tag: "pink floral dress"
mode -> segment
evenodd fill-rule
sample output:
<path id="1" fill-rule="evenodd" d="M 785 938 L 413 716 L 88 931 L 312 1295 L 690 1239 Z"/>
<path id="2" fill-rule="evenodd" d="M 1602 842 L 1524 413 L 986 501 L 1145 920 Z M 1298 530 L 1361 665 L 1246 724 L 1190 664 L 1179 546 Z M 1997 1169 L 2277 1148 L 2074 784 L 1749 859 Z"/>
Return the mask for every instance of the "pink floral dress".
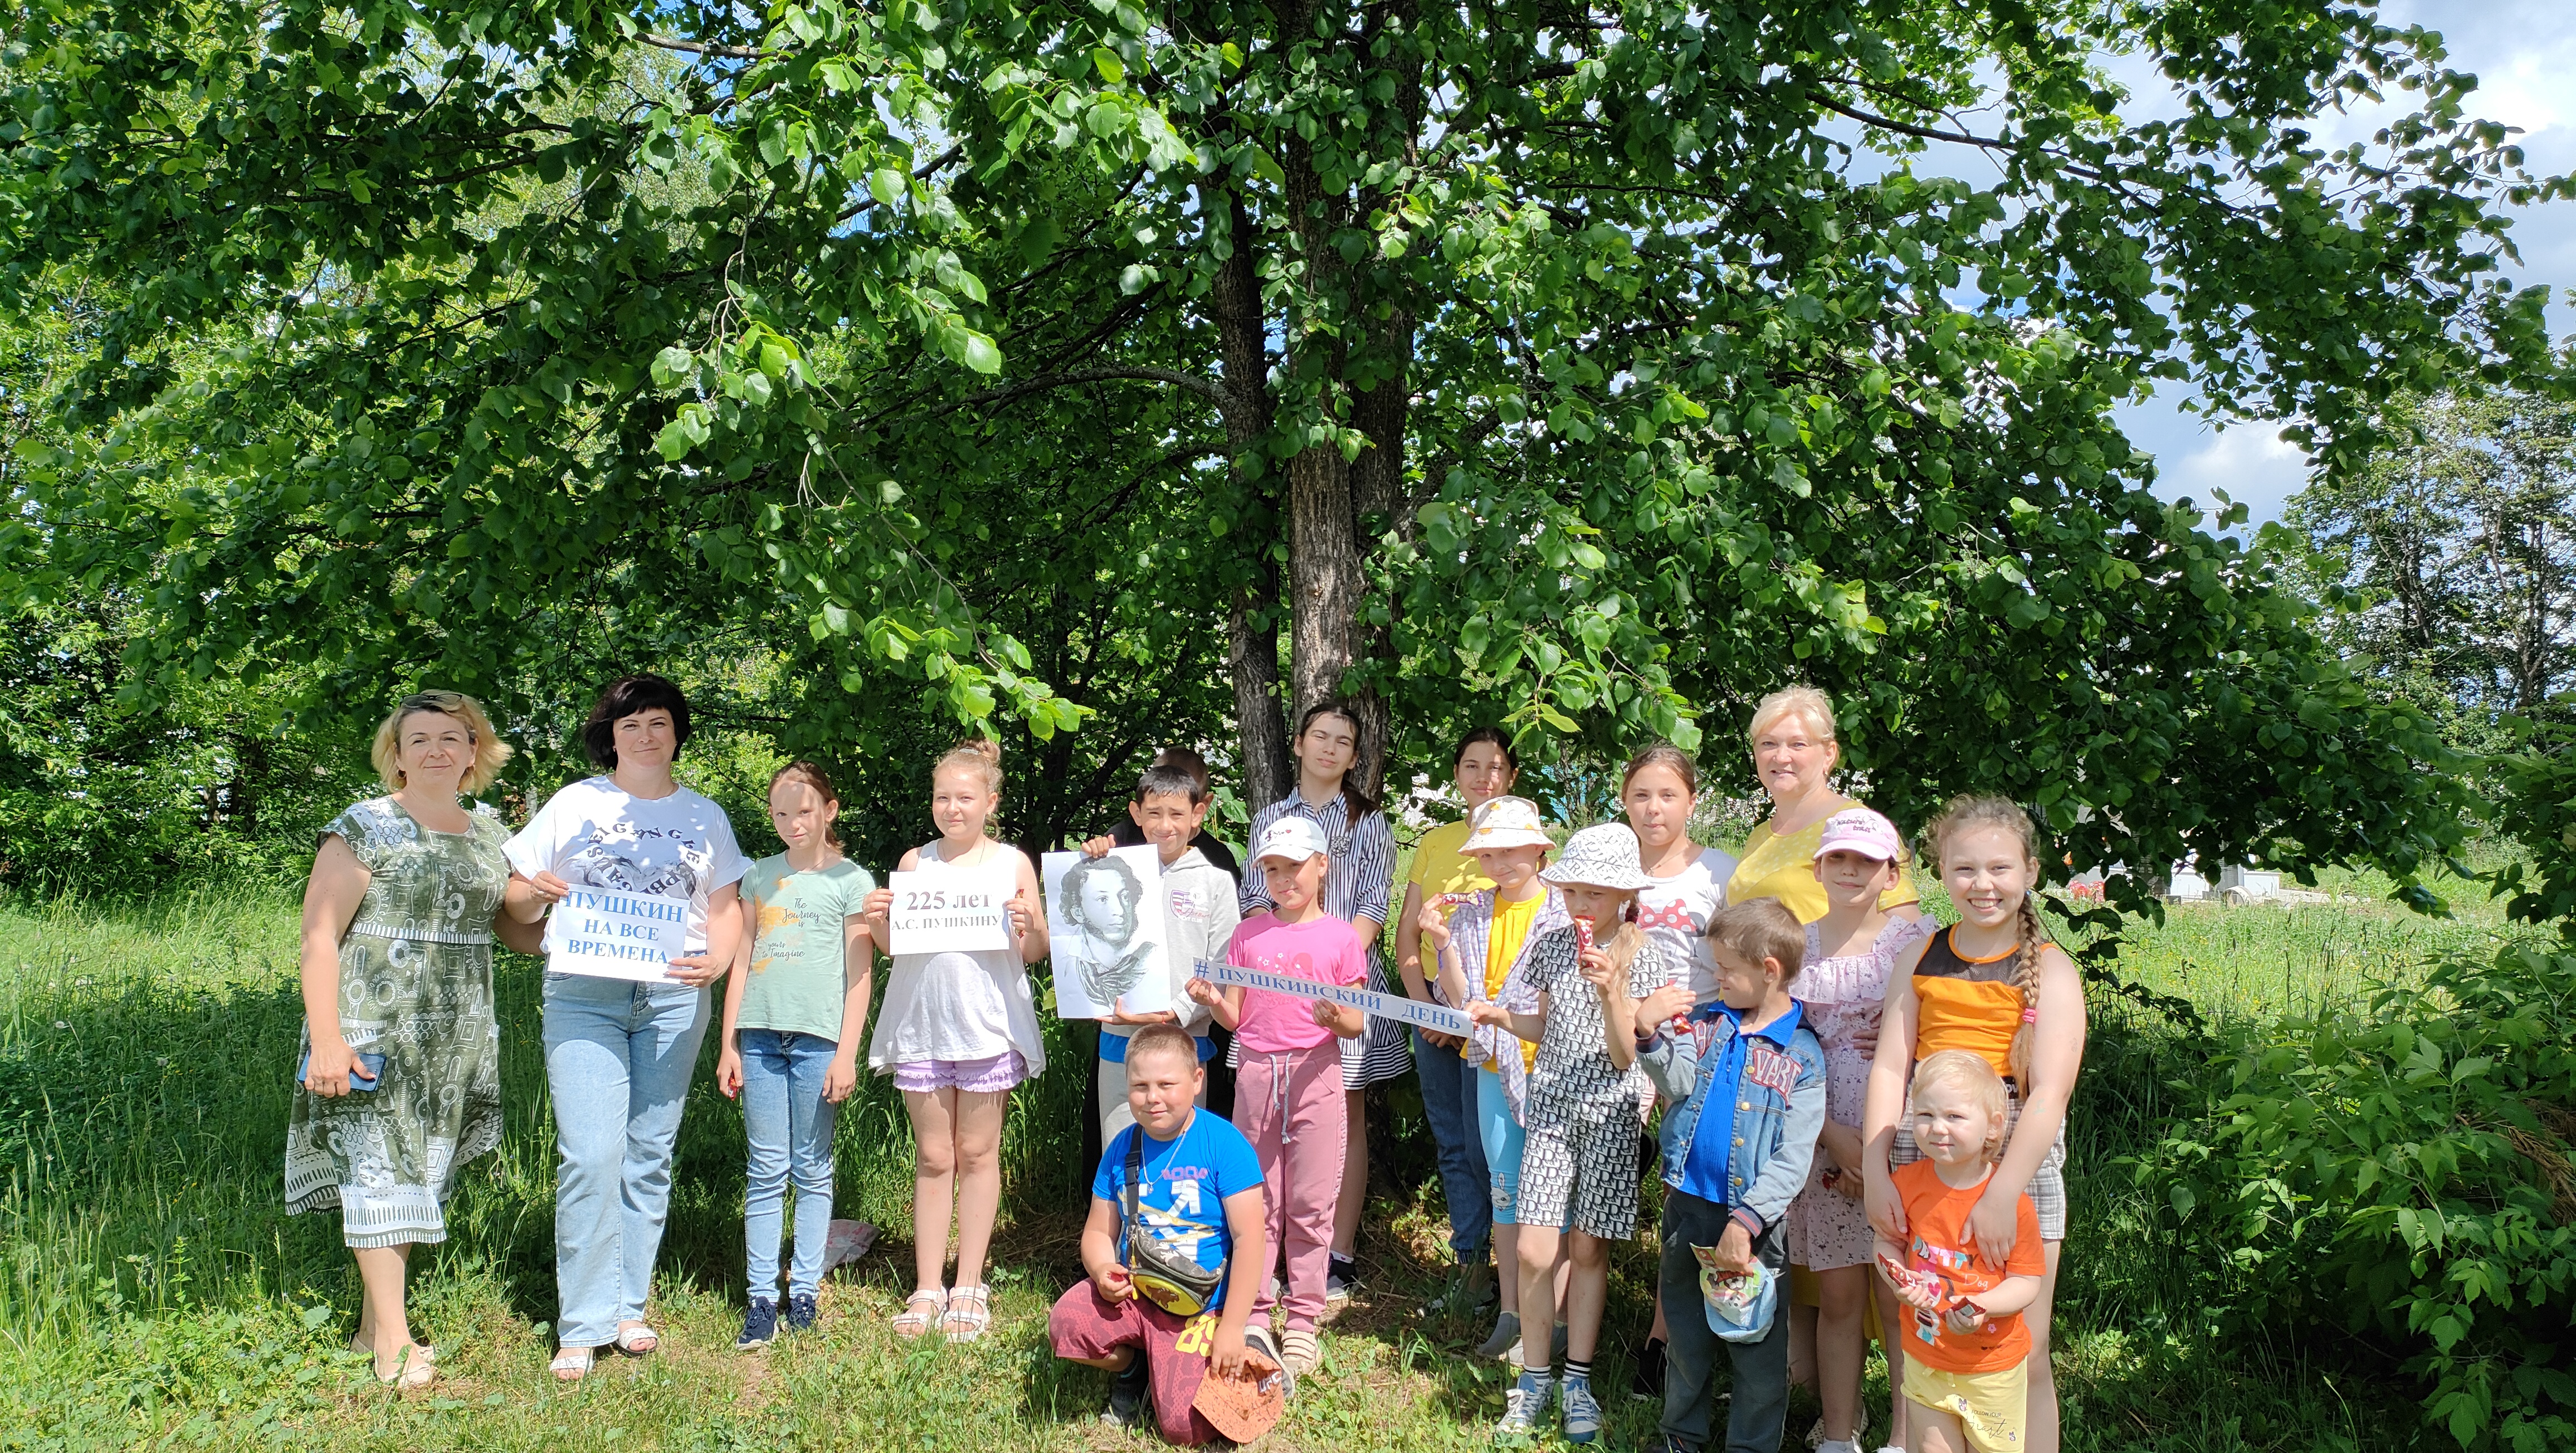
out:
<path id="1" fill-rule="evenodd" d="M 1807 926 L 1807 961 L 1793 987 L 1805 1010 L 1805 1021 L 1823 1045 L 1827 1074 L 1827 1114 L 1834 1122 L 1857 1129 L 1862 1121 L 1871 1057 L 1858 1046 L 1878 1031 L 1886 989 L 1898 956 L 1931 931 L 1925 920 L 1890 918 L 1867 953 L 1831 958 L 1822 958 L 1819 926 Z M 1875 1239 L 1860 1199 L 1847 1198 L 1823 1182 L 1833 1159 L 1819 1146 L 1807 1185 L 1792 1203 L 1787 1220 L 1789 1260 L 1818 1272 L 1869 1263 Z"/>

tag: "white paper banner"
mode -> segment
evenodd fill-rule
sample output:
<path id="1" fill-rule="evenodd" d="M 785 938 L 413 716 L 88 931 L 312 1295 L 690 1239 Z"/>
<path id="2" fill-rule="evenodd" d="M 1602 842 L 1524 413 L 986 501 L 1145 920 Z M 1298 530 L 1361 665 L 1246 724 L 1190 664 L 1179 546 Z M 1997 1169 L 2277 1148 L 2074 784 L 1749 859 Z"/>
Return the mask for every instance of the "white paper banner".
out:
<path id="1" fill-rule="evenodd" d="M 550 909 L 542 942 L 550 972 L 649 982 L 667 982 L 669 960 L 686 954 L 686 929 L 691 907 L 690 899 L 630 893 L 585 886 L 573 886 L 566 897 Z"/>
<path id="2" fill-rule="evenodd" d="M 1015 948 L 1006 908 L 1017 887 L 1015 865 L 1007 862 L 967 868 L 937 865 L 889 874 L 888 886 L 894 898 L 889 913 L 890 954 L 972 953 Z"/>
<path id="3" fill-rule="evenodd" d="M 1359 1008 L 1364 1014 L 1406 1022 L 1434 1032 L 1465 1038 L 1473 1026 L 1465 1014 L 1454 1008 L 1352 986 L 1331 985 L 1302 978 L 1216 962 L 1197 965 L 1200 976 L 1218 984 L 1254 988 Z"/>

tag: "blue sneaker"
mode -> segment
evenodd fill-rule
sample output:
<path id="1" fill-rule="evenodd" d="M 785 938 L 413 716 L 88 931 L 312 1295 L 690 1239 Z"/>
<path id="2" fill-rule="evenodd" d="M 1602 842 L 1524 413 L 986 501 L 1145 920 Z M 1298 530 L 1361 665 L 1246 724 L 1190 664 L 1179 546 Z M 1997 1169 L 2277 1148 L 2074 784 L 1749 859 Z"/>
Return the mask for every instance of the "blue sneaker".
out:
<path id="1" fill-rule="evenodd" d="M 792 1294 L 785 1310 L 785 1326 L 790 1333 L 804 1333 L 812 1330 L 817 1322 L 819 1309 L 817 1297 L 812 1293 Z"/>
<path id="2" fill-rule="evenodd" d="M 1588 1378 L 1568 1377 L 1563 1384 L 1560 1401 L 1563 1419 L 1563 1435 L 1568 1443 L 1585 1444 L 1592 1442 L 1598 1436 L 1602 1418 L 1601 1409 L 1589 1385 Z"/>
<path id="3" fill-rule="evenodd" d="M 750 1301 L 745 1317 L 743 1329 L 735 1344 L 738 1351 L 749 1351 L 764 1347 L 777 1336 L 779 1316 L 776 1302 L 772 1298 L 756 1297 Z"/>
<path id="4" fill-rule="evenodd" d="M 1534 1373 L 1524 1370 L 1508 1394 L 1505 1414 L 1494 1427 L 1496 1441 L 1517 1442 L 1533 1438 L 1549 1407 L 1554 1381 L 1544 1373 Z"/>

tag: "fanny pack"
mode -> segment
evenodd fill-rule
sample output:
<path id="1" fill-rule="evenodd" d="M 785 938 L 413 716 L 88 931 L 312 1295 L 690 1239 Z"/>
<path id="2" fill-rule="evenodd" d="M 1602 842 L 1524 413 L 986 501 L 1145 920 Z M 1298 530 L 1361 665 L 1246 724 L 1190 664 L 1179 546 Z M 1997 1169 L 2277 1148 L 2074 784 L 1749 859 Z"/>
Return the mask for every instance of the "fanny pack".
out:
<path id="1" fill-rule="evenodd" d="M 1140 1184 L 1143 1174 L 1143 1127 L 1135 1127 L 1124 1166 L 1125 1182 L 1122 1195 L 1128 1268 L 1131 1281 L 1138 1293 L 1166 1311 L 1182 1317 L 1194 1317 L 1206 1311 L 1226 1272 L 1222 1262 L 1216 1269 L 1203 1268 L 1196 1260 L 1170 1251 L 1152 1236 L 1142 1221 Z"/>

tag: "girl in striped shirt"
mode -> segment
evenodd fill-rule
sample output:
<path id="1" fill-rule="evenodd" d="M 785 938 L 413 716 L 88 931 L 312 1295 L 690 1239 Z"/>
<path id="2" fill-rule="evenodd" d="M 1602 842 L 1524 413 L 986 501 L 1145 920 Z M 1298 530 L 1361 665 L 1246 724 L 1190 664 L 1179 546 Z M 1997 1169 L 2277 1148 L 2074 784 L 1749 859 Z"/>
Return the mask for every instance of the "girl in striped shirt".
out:
<path id="1" fill-rule="evenodd" d="M 1390 985 L 1381 945 L 1395 863 L 1395 842 L 1383 813 L 1356 785 L 1368 745 L 1356 710 L 1336 698 L 1308 708 L 1290 748 L 1299 765 L 1295 791 L 1253 815 L 1249 837 L 1257 843 L 1270 823 L 1292 815 L 1307 818 L 1323 829 L 1333 866 L 1323 888 L 1324 911 L 1351 924 L 1368 951 L 1368 988 L 1384 992 Z M 1406 1074 L 1409 1058 L 1401 1021 L 1372 1016 L 1362 1037 L 1341 1041 L 1349 1132 L 1342 1190 L 1337 1203 L 1327 1297 L 1335 1303 L 1346 1298 L 1355 1275 L 1353 1256 L 1367 1179 L 1367 1147 L 1363 1112 L 1365 1087 Z M 1244 917 L 1273 907 L 1259 873 L 1245 874 L 1239 899 Z"/>

